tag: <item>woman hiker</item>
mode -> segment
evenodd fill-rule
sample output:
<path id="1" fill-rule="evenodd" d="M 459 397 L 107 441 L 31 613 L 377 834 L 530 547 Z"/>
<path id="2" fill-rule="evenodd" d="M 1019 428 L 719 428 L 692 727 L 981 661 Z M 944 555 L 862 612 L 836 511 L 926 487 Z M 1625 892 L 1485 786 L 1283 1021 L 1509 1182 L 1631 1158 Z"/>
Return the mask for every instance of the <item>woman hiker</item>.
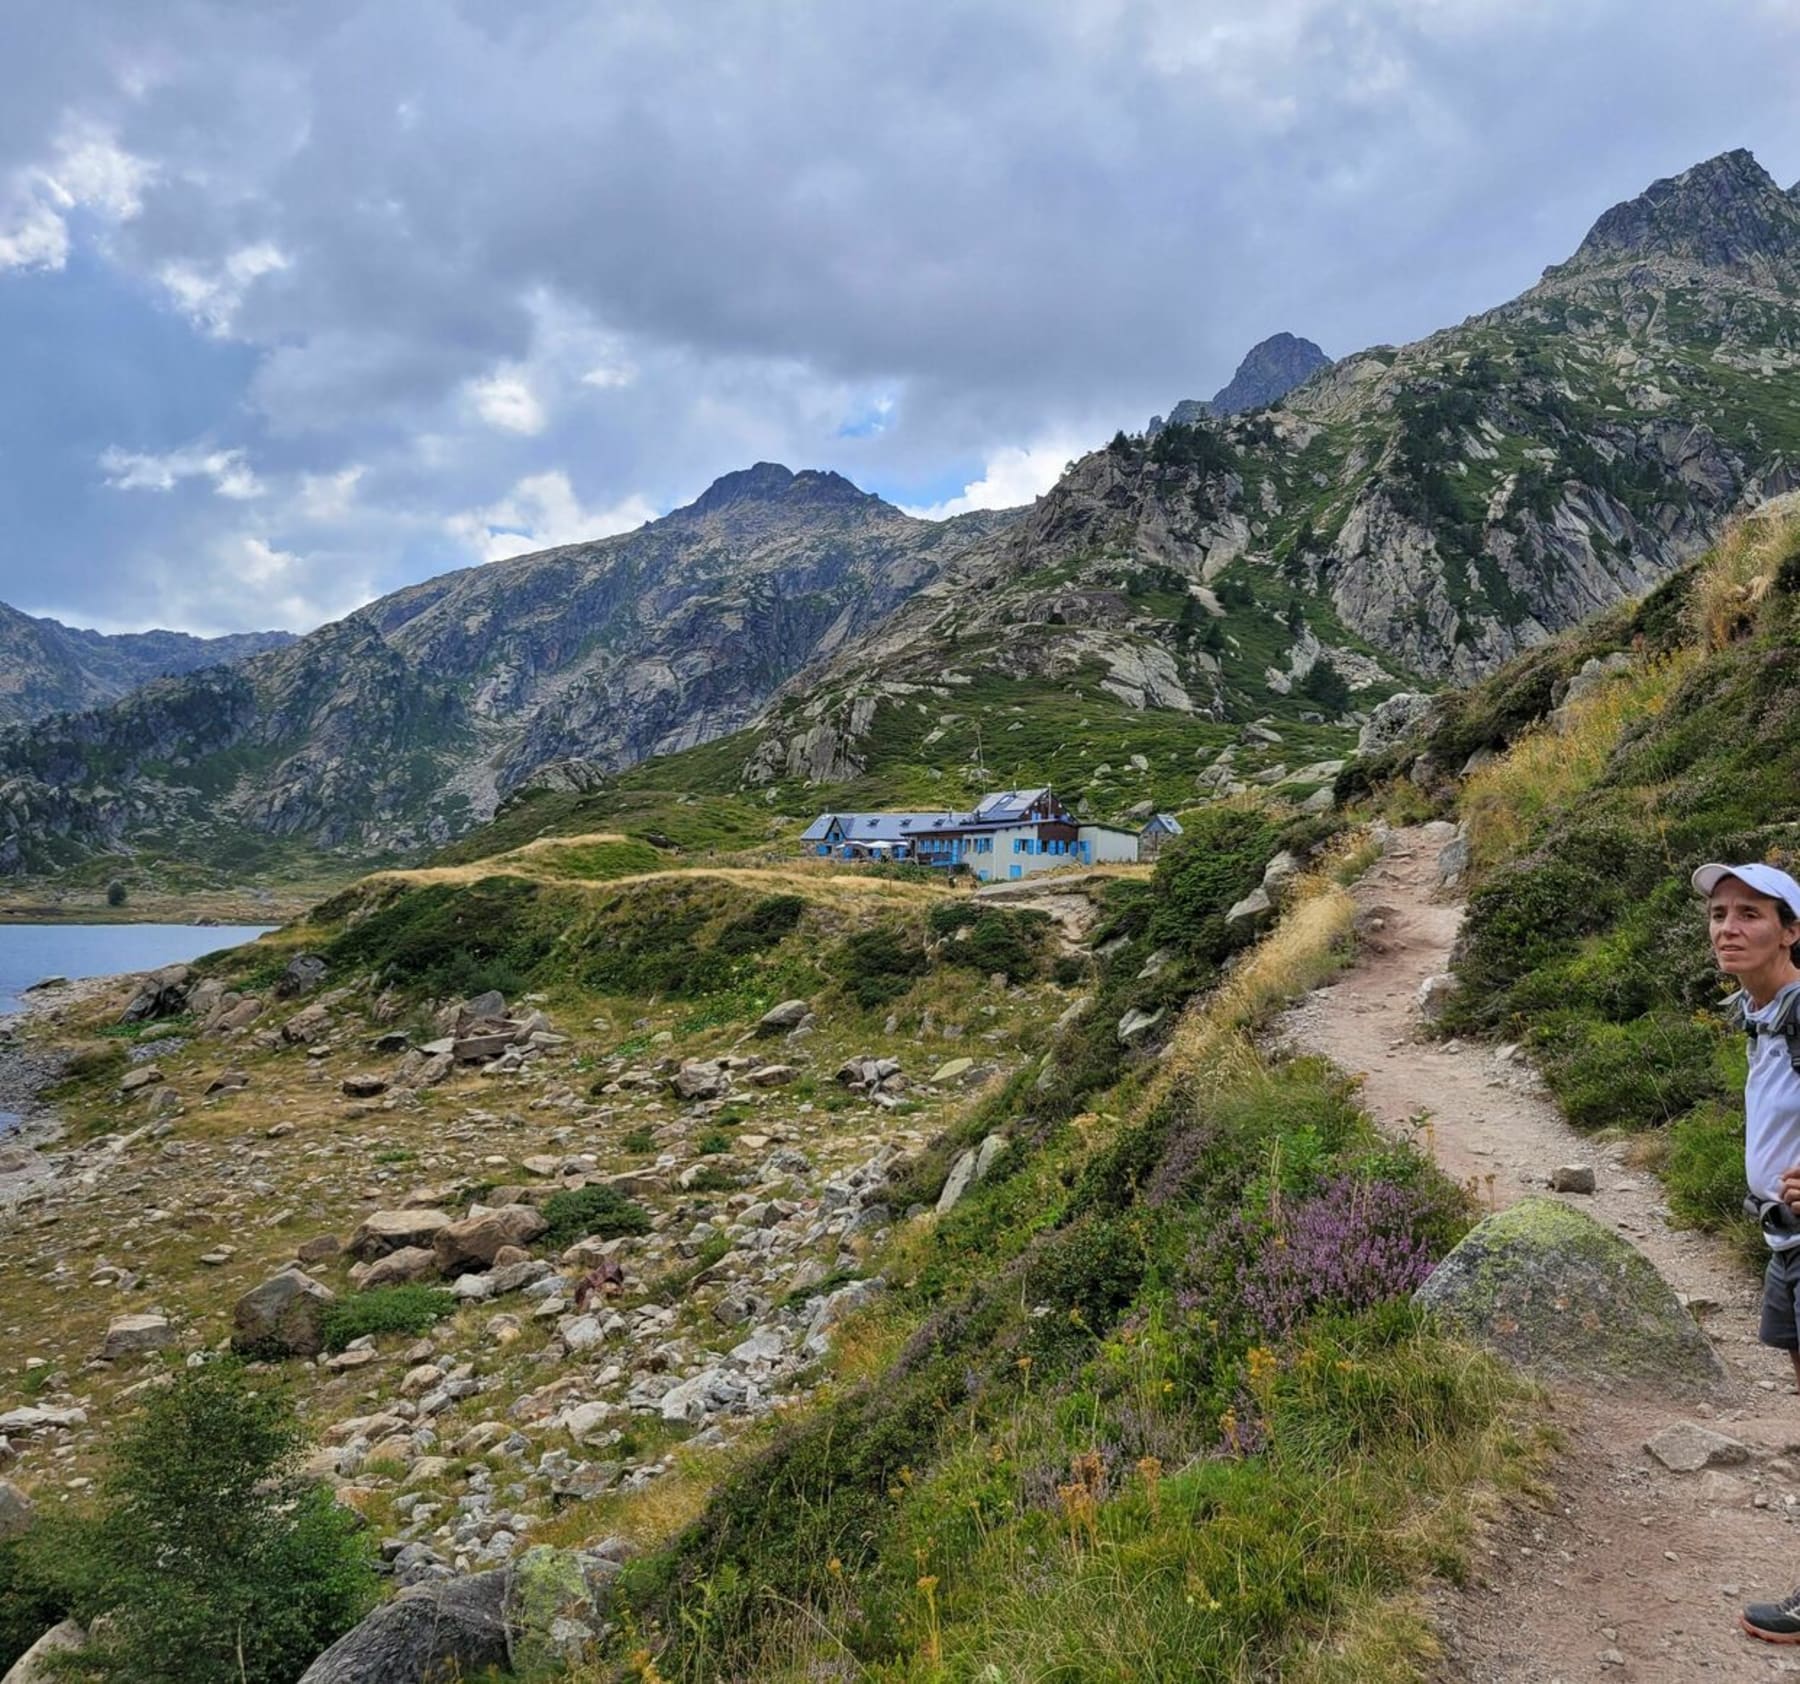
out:
<path id="1" fill-rule="evenodd" d="M 1747 1183 L 1770 1250 L 1765 1276 L 1759 1335 L 1762 1343 L 1789 1352 L 1800 1388 L 1800 961 L 1800 881 L 1767 864 L 1708 864 L 1693 872 L 1693 887 L 1706 898 L 1710 941 L 1718 969 L 1736 979 L 1741 989 L 1727 1004 L 1749 1036 L 1749 1065 L 1745 1093 L 1745 1162 Z M 1800 1588 L 1778 1602 L 1750 1604 L 1740 1617 L 1748 1634 L 1773 1643 L 1800 1644 L 1800 1592 Z"/>

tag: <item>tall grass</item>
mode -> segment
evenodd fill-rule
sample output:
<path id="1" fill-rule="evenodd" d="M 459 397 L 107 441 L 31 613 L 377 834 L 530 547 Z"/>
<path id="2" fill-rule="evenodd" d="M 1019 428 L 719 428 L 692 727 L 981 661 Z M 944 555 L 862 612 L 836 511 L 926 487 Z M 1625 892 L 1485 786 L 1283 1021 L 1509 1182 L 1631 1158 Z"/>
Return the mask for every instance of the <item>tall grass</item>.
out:
<path id="1" fill-rule="evenodd" d="M 1800 494 L 1791 494 L 1771 501 L 1732 523 L 1697 573 L 1690 599 L 1690 620 L 1694 634 L 1706 651 L 1718 651 L 1748 633 L 1755 623 L 1758 608 L 1774 586 L 1783 566 L 1800 555 Z"/>
<path id="2" fill-rule="evenodd" d="M 1599 780 L 1629 727 L 1662 713 L 1682 680 L 1698 661 L 1698 651 L 1684 650 L 1651 660 L 1609 679 L 1527 731 L 1504 754 L 1471 773 L 1463 785 L 1460 808 L 1467 827 L 1473 865 L 1478 872 L 1528 850 L 1546 821 L 1563 810 Z"/>

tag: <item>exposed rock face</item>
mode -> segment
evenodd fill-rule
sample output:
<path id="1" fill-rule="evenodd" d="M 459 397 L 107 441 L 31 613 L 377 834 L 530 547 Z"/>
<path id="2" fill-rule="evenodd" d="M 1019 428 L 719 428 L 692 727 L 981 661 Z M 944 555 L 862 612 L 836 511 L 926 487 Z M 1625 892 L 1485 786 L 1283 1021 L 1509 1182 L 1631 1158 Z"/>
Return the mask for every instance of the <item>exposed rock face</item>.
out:
<path id="1" fill-rule="evenodd" d="M 61 1663 L 61 1658 L 71 1656 L 86 1646 L 87 1634 L 79 1623 L 69 1619 L 50 1629 L 26 1651 L 6 1674 L 0 1684 L 52 1684 L 69 1676 Z"/>
<path id="2" fill-rule="evenodd" d="M 1654 182 L 1644 193 L 1611 209 L 1598 220 L 1564 270 L 1661 256 L 1725 271 L 1763 283 L 1800 285 L 1800 207 L 1792 193 L 1783 193 L 1747 149 L 1738 149 L 1703 162 L 1676 176 Z"/>
<path id="3" fill-rule="evenodd" d="M 64 626 L 55 620 L 30 617 L 0 602 L 0 727 L 28 723 L 51 713 L 95 707 L 113 701 L 153 679 L 238 661 L 294 641 L 288 632 L 259 632 L 204 639 L 173 631 L 112 635 Z"/>
<path id="4" fill-rule="evenodd" d="M 1705 1395 L 1726 1382 L 1724 1367 L 1708 1340 L 1651 1263 L 1631 1245 L 1589 1217 L 1557 1201 L 1534 1196 L 1485 1219 L 1446 1257 L 1415 1295 L 1415 1301 L 1521 1368 L 1546 1378 L 1603 1389 L 1628 1387 L 1680 1399 Z"/>

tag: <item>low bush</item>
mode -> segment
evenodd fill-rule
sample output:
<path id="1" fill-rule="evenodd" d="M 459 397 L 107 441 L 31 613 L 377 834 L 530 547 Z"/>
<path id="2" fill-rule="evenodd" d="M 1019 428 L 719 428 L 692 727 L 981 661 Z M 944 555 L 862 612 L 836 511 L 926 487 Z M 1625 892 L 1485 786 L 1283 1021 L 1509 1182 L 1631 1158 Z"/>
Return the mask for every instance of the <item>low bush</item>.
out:
<path id="1" fill-rule="evenodd" d="M 939 952 L 944 961 L 988 975 L 1002 974 L 1009 983 L 1021 983 L 1036 975 L 1049 942 L 1052 919 L 1042 911 L 1009 911 L 997 908 L 973 908 L 974 916 L 963 919 L 954 927 L 959 933 L 945 941 Z M 965 907 L 949 909 L 962 914 Z"/>
<path id="2" fill-rule="evenodd" d="M 416 1283 L 379 1288 L 337 1299 L 325 1308 L 320 1321 L 324 1349 L 335 1354 L 360 1337 L 392 1333 L 417 1334 L 454 1312 L 459 1301 L 448 1291 Z"/>
<path id="3" fill-rule="evenodd" d="M 1657 1010 L 1626 1024 L 1605 1023 L 1570 1011 L 1549 1016 L 1532 1032 L 1543 1072 L 1571 1124 L 1584 1129 L 1619 1127 L 1634 1129 L 1666 1126 L 1701 1101 L 1726 1095 L 1720 1072 L 1725 1039 L 1721 1025 Z"/>
<path id="4" fill-rule="evenodd" d="M 876 927 L 847 936 L 830 958 L 829 968 L 851 1000 L 863 1010 L 875 1010 L 900 998 L 930 966 L 924 946 L 903 939 L 892 928 Z"/>
<path id="5" fill-rule="evenodd" d="M 558 1192 L 545 1201 L 541 1209 L 547 1225 L 540 1242 L 548 1248 L 560 1249 L 589 1236 L 605 1239 L 648 1232 L 652 1222 L 645 1209 L 610 1186 L 599 1185 Z"/>
<path id="6" fill-rule="evenodd" d="M 760 952 L 776 945 L 797 929 L 807 904 L 803 897 L 792 894 L 772 896 L 761 900 L 745 915 L 729 923 L 720 931 L 716 944 L 719 951 L 729 955 L 742 955 Z"/>

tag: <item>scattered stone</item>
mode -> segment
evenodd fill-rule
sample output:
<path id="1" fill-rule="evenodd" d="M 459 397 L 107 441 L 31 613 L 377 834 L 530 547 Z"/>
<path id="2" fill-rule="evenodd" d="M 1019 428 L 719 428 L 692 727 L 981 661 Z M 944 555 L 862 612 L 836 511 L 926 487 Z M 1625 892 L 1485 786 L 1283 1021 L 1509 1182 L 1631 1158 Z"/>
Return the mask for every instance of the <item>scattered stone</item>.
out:
<path id="1" fill-rule="evenodd" d="M 1460 882 L 1467 872 L 1471 861 L 1470 844 L 1466 835 L 1459 834 L 1443 846 L 1439 853 L 1437 863 L 1438 878 L 1441 886 L 1451 887 Z"/>
<path id="2" fill-rule="evenodd" d="M 1451 999 L 1460 987 L 1459 980 L 1451 973 L 1439 973 L 1426 977 L 1420 984 L 1416 998 L 1419 1014 L 1426 1023 L 1435 1023 L 1441 1019 Z"/>
<path id="3" fill-rule="evenodd" d="M 75 1620 L 65 1620 L 47 1631 L 19 1657 L 0 1684 L 56 1684 L 70 1676 L 61 1657 L 73 1655 L 87 1646 L 87 1632 Z"/>
<path id="4" fill-rule="evenodd" d="M 1270 912 L 1274 908 L 1271 896 L 1265 888 L 1260 886 L 1228 909 L 1225 920 L 1228 925 L 1247 919 L 1257 919 Z"/>
<path id="5" fill-rule="evenodd" d="M 374 1261 L 355 1265 L 350 1272 L 350 1282 L 359 1290 L 366 1291 L 394 1285 L 410 1284 L 432 1277 L 438 1272 L 437 1257 L 433 1250 L 422 1247 L 409 1246 L 384 1254 Z"/>
<path id="6" fill-rule="evenodd" d="M 677 1097 L 688 1101 L 722 1098 L 729 1094 L 732 1086 L 730 1074 L 721 1060 L 683 1063 L 671 1080 L 671 1086 Z"/>
<path id="7" fill-rule="evenodd" d="M 1550 1178 L 1550 1187 L 1555 1192 L 1578 1194 L 1593 1194 L 1596 1189 L 1596 1178 L 1594 1169 L 1587 1165 L 1565 1165 L 1554 1170 Z"/>
<path id="8" fill-rule="evenodd" d="M 958 1057 L 947 1061 L 934 1072 L 929 1079 L 930 1084 L 937 1085 L 956 1081 L 967 1075 L 974 1066 L 974 1060 L 969 1057 Z"/>
<path id="9" fill-rule="evenodd" d="M 312 992 L 322 985 L 328 974 L 327 962 L 319 955 L 302 954 L 291 960 L 274 986 L 273 992 L 280 999 L 299 998 Z"/>
<path id="10" fill-rule="evenodd" d="M 760 1035 L 767 1036 L 788 1032 L 800 1026 L 810 1014 L 811 1008 L 805 999 L 791 999 L 779 1003 L 763 1014 L 758 1022 L 757 1031 Z"/>
<path id="11" fill-rule="evenodd" d="M 1740 1465 L 1749 1460 L 1750 1450 L 1742 1443 L 1697 1423 L 1682 1421 L 1661 1429 L 1645 1442 L 1644 1449 L 1666 1468 L 1674 1472 L 1693 1473 L 1706 1469 Z"/>
<path id="12" fill-rule="evenodd" d="M 1131 1008 L 1120 1018 L 1116 1031 L 1118 1040 L 1122 1043 L 1128 1043 L 1147 1032 L 1161 1022 L 1167 1009 L 1159 1006 L 1154 1012 L 1146 1012 L 1139 1008 Z"/>
<path id="13" fill-rule="evenodd" d="M 119 1086 L 120 1093 L 127 1095 L 164 1080 L 164 1073 L 155 1065 L 147 1065 L 127 1072 L 121 1079 Z"/>
<path id="14" fill-rule="evenodd" d="M 377 1097 L 388 1091 L 389 1084 L 387 1079 L 368 1074 L 354 1074 L 343 1079 L 339 1087 L 343 1094 L 354 1099 L 369 1099 Z"/>
<path id="15" fill-rule="evenodd" d="M 343 1249 L 341 1241 L 334 1235 L 327 1234 L 313 1237 L 301 1243 L 296 1249 L 296 1258 L 300 1263 L 308 1265 L 329 1261 L 338 1256 Z"/>
<path id="16" fill-rule="evenodd" d="M 204 1091 L 207 1096 L 223 1092 L 242 1090 L 248 1086 L 250 1080 L 246 1072 L 238 1070 L 224 1070 L 214 1077 Z"/>
<path id="17" fill-rule="evenodd" d="M 938 1214 L 945 1214 L 954 1207 L 971 1187 L 983 1180 L 993 1165 L 1006 1149 L 1006 1137 L 990 1133 L 977 1148 L 966 1151 L 957 1159 L 941 1192 L 936 1207 Z"/>
<path id="18" fill-rule="evenodd" d="M 773 1064 L 751 1070 L 745 1078 L 750 1085 L 761 1088 L 785 1085 L 794 1081 L 800 1073 L 796 1067 L 788 1064 Z"/>
<path id="19" fill-rule="evenodd" d="M 168 1318 L 154 1314 L 133 1314 L 114 1318 L 109 1325 L 99 1355 L 102 1361 L 116 1361 L 127 1356 L 165 1349 L 174 1341 L 175 1331 Z"/>

